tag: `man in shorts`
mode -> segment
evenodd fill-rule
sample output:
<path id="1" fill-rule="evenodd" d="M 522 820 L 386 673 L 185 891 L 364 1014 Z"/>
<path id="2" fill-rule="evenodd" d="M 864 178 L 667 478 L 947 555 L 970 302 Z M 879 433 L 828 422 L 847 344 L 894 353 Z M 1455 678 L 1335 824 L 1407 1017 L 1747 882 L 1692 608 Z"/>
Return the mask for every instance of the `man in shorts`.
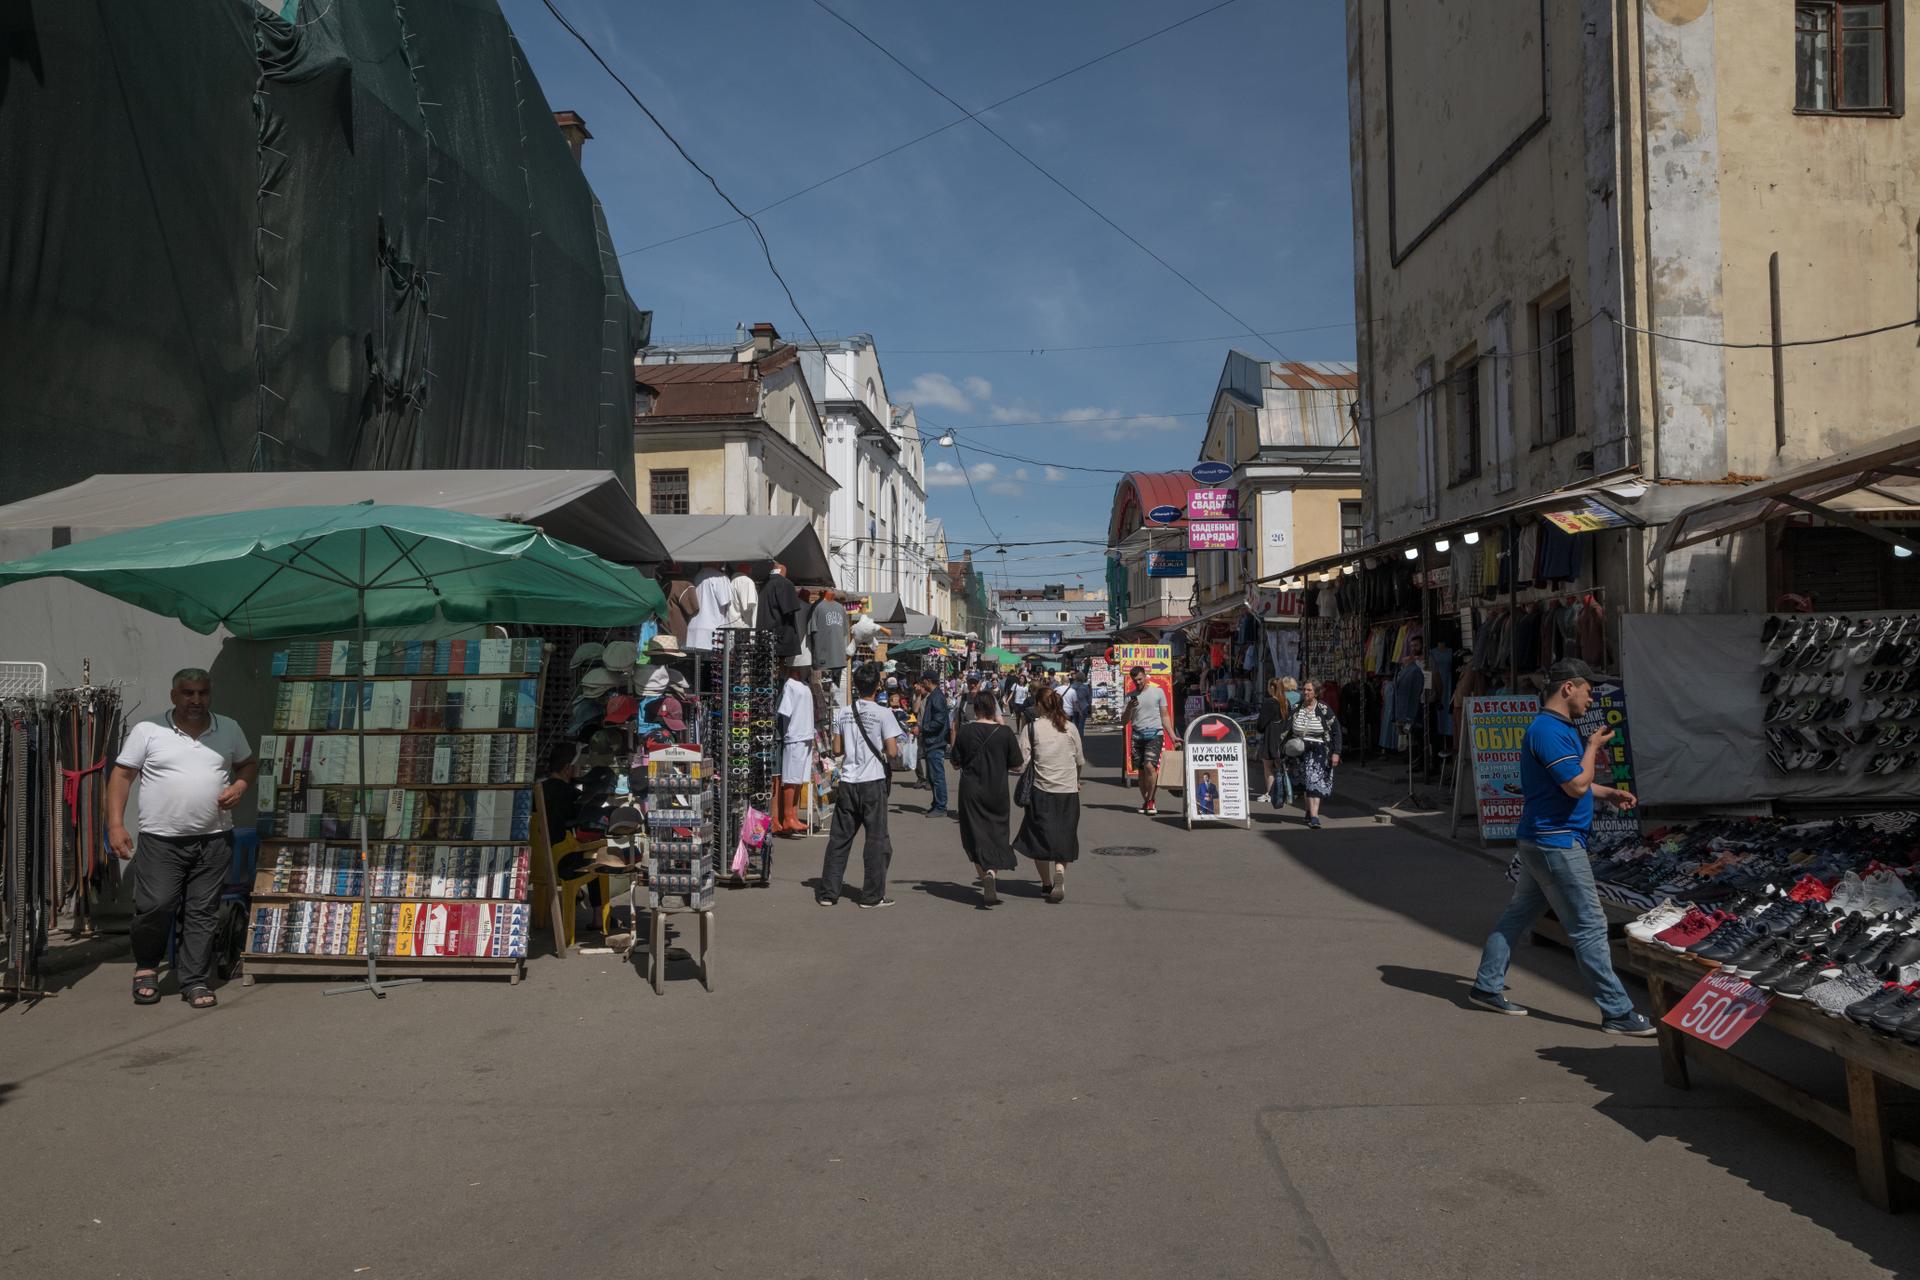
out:
<path id="1" fill-rule="evenodd" d="M 1140 812 L 1150 816 L 1158 813 L 1155 804 L 1164 730 L 1169 710 L 1165 691 L 1150 681 L 1145 667 L 1136 666 L 1129 672 L 1130 688 L 1127 716 L 1130 724 L 1130 751 L 1142 800 Z"/>

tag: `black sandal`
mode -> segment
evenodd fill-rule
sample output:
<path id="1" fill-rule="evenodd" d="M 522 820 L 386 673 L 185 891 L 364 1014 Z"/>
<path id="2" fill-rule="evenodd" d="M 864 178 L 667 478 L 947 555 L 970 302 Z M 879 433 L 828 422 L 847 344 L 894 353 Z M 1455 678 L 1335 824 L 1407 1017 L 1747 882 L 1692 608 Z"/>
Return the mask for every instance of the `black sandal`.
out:
<path id="1" fill-rule="evenodd" d="M 181 992 L 181 998 L 196 1010 L 210 1009 L 217 1005 L 217 1000 L 211 988 L 204 984 L 195 984 Z"/>
<path id="2" fill-rule="evenodd" d="M 159 978 L 157 973 L 134 975 L 132 983 L 133 1000 L 136 1005 L 156 1005 L 160 999 L 158 984 Z"/>

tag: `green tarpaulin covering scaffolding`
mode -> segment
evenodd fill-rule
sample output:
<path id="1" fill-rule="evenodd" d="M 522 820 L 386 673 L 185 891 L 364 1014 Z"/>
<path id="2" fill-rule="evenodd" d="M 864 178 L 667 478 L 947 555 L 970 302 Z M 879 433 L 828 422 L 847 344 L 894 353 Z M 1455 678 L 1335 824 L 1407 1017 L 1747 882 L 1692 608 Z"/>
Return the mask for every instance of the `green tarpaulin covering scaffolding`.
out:
<path id="1" fill-rule="evenodd" d="M 631 473 L 631 357 L 647 326 L 628 298 L 601 211 L 495 0 L 197 0 L 193 2 L 12 0 L 0 4 L 0 427 L 7 452 L 0 502 L 78 482 L 110 460 L 114 471 L 583 467 Z"/>

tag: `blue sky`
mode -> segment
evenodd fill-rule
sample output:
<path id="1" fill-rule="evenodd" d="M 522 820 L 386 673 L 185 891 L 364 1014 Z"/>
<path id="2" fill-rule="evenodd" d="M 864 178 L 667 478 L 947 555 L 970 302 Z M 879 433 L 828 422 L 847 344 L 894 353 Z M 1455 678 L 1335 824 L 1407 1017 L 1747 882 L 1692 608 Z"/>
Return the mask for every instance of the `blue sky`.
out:
<path id="1" fill-rule="evenodd" d="M 784 275 L 818 334 L 873 333 L 894 401 L 913 400 L 928 436 L 953 426 L 985 518 L 976 509 L 952 451 L 929 444 L 929 505 L 955 543 L 1103 537 L 1115 478 L 993 458 L 982 449 L 1089 467 L 1172 470 L 1192 463 L 1227 346 L 1273 356 L 1256 338 L 1068 353 L 1052 348 L 1228 336 L 1238 325 L 968 120 L 758 217 Z M 1352 359 L 1352 269 L 1342 6 L 1303 0 L 1241 0 L 980 117 L 1257 330 L 1302 330 L 1270 339 L 1290 359 Z M 554 0 L 690 151 L 750 211 L 962 115 L 808 0 L 636 5 L 629 0 Z M 650 249 L 645 247 L 733 216 L 537 0 L 502 2 L 553 107 L 580 111 L 593 134 L 584 165 L 606 209 L 632 297 L 654 313 L 656 338 L 732 334 L 735 324 L 769 320 L 786 336 L 805 335 L 743 223 Z M 1215 0 L 919 3 L 831 0 L 827 2 L 968 109 L 976 109 L 1202 9 Z M 1097 549 L 1010 549 L 1003 570 L 1015 585 L 1102 578 Z"/>

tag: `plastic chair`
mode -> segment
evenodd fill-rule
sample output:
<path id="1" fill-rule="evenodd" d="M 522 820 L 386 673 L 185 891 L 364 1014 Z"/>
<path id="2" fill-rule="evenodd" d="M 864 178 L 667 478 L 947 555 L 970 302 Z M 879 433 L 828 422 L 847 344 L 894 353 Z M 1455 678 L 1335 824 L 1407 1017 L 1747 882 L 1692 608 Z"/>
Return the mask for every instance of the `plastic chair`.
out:
<path id="1" fill-rule="evenodd" d="M 611 909 L 610 877 L 604 872 L 588 872 L 580 876 L 559 879 L 560 909 L 563 917 L 559 924 L 562 945 L 570 948 L 576 944 L 578 894 L 595 881 L 599 881 L 600 895 L 598 926 L 603 937 L 608 931 Z M 532 898 L 534 923 L 536 927 L 549 924 L 547 919 L 549 898 L 544 868 L 536 861 Z M 597 846 L 593 844 L 582 845 L 569 837 L 554 844 L 552 852 L 556 867 L 562 858 L 571 853 L 587 851 Z"/>

